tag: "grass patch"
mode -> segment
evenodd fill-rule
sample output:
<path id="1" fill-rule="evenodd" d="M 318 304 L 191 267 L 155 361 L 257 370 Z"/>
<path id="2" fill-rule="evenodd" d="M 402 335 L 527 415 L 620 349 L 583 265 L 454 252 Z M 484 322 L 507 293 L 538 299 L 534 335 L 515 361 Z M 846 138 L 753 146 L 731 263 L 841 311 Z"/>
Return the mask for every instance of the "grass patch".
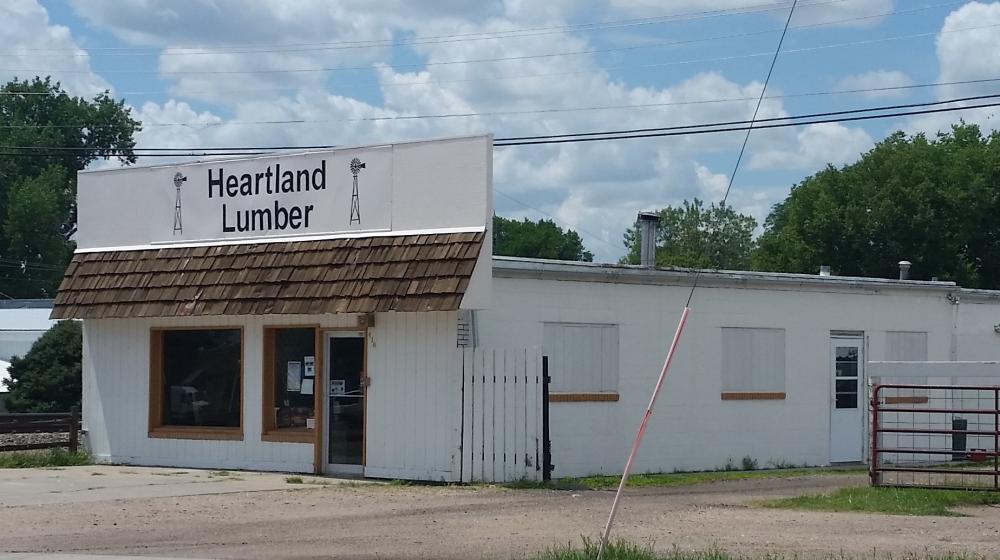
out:
<path id="1" fill-rule="evenodd" d="M 80 451 L 74 453 L 58 448 L 45 451 L 8 452 L 0 453 L 0 468 L 55 468 L 69 466 L 92 465 L 92 460 L 88 453 Z"/>
<path id="2" fill-rule="evenodd" d="M 821 475 L 852 474 L 866 471 L 865 467 L 849 467 L 845 468 L 798 468 L 784 469 L 707 471 L 701 472 L 654 473 L 630 475 L 627 487 L 673 487 L 734 480 L 782 478 Z M 596 490 L 608 490 L 617 488 L 620 480 L 620 476 L 591 476 L 587 477 L 558 479 L 548 482 L 520 481 L 507 484 L 507 488 L 522 489 Z"/>
<path id="3" fill-rule="evenodd" d="M 932 516 L 960 516 L 952 508 L 963 506 L 972 506 L 1000 504 L 1000 493 L 993 492 L 907 488 L 860 487 L 856 488 L 843 488 L 827 494 L 810 495 L 759 502 L 762 507 L 796 509 L 820 511 L 881 513 L 896 515 Z"/>
<path id="4" fill-rule="evenodd" d="M 303 478 L 299 476 L 288 476 L 290 477 L 285 477 L 285 482 L 289 484 L 303 484 L 304 482 Z"/>
<path id="5" fill-rule="evenodd" d="M 627 541 L 620 540 L 610 543 L 604 555 L 604 560 L 786 560 L 795 560 L 795 556 L 785 556 L 772 554 L 762 555 L 735 555 L 722 551 L 710 550 L 690 552 L 677 550 L 664 553 L 657 553 L 649 545 L 642 545 Z M 598 552 L 598 541 L 585 539 L 583 547 L 567 547 L 552 549 L 541 554 L 530 557 L 530 560 L 596 560 Z M 976 555 L 952 555 L 938 556 L 915 554 L 905 554 L 895 559 L 891 556 L 867 555 L 858 559 L 877 560 L 975 560 L 984 558 Z M 829 558 L 839 560 L 851 560 L 851 557 L 840 555 L 830 555 Z"/>

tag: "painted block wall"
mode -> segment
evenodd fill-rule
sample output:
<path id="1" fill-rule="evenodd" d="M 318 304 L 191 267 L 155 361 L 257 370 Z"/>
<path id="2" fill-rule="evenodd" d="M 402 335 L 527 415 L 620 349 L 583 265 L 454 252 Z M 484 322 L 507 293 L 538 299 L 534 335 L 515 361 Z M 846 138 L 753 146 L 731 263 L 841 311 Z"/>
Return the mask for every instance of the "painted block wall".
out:
<path id="1" fill-rule="evenodd" d="M 928 359 L 948 360 L 954 313 L 942 290 L 927 291 L 837 287 L 804 289 L 757 289 L 749 287 L 704 286 L 696 293 L 689 322 L 637 461 L 636 472 L 711 469 L 750 455 L 763 467 L 770 461 L 814 465 L 828 464 L 831 396 L 830 333 L 835 330 L 864 331 L 870 359 L 880 359 L 886 348 L 886 331 L 903 330 L 928 332 Z M 544 322 L 618 323 L 620 336 L 619 402 L 551 403 L 554 477 L 621 472 L 628 449 L 653 387 L 688 292 L 688 287 L 501 277 L 494 278 L 494 307 L 477 313 L 478 344 L 485 347 L 513 347 L 541 345 Z M 721 401 L 721 327 L 765 327 L 786 329 L 786 400 L 771 401 Z"/>
<path id="2" fill-rule="evenodd" d="M 110 320 L 88 320 L 84 322 L 83 390 L 83 420 L 91 450 L 98 461 L 140 465 L 308 472 L 313 470 L 313 444 L 261 441 L 263 326 L 318 324 L 325 328 L 355 327 L 359 321 L 356 315 L 327 315 L 317 316 L 224 317 Z M 457 476 L 458 435 L 449 440 L 449 430 L 460 430 L 461 403 L 460 398 L 461 368 L 447 362 L 456 356 L 456 312 L 379 314 L 369 336 L 368 375 L 373 379 L 369 395 L 368 460 L 373 476 L 443 480 Z M 186 326 L 244 327 L 243 441 L 191 440 L 148 438 L 149 368 L 149 332 L 152 327 L 181 327 Z"/>

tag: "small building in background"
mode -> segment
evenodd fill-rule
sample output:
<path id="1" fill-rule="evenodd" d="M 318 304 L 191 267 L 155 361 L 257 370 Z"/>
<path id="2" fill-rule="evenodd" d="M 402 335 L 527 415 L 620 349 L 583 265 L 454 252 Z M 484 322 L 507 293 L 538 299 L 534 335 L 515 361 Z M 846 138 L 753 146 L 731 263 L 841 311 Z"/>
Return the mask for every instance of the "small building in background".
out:
<path id="1" fill-rule="evenodd" d="M 6 413 L 5 403 L 8 389 L 4 381 L 9 379 L 8 368 L 13 357 L 25 355 L 31 347 L 56 321 L 49 318 L 53 305 L 53 299 L 11 299 L 9 300 L 0 300 L 0 413 Z"/>

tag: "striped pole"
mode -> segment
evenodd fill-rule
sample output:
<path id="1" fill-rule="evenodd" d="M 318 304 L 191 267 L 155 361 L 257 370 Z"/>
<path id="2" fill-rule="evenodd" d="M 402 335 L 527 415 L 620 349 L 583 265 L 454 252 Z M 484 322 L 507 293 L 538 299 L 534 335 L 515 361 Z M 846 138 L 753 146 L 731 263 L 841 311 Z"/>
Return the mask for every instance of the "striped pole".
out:
<path id="1" fill-rule="evenodd" d="M 683 310 L 661 371 L 653 391 L 651 399 L 641 421 L 623 472 L 601 540 L 597 559 L 602 560 L 607 547 L 612 526 L 620 503 L 620 499 L 632 469 L 633 462 L 641 444 L 648 422 L 674 356 L 680 338 L 690 312 L 690 308 L 686 306 Z"/>

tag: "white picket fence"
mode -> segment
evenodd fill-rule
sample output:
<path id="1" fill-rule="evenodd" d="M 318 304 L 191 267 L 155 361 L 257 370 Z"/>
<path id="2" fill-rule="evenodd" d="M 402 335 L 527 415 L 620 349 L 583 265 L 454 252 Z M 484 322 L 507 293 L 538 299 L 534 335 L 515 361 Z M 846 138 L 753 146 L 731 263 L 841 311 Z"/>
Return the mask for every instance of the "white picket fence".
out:
<path id="1" fill-rule="evenodd" d="M 517 349 L 489 349 L 478 348 L 463 350 L 462 482 L 511 482 L 521 480 L 542 480 L 542 356 L 539 348 Z"/>

